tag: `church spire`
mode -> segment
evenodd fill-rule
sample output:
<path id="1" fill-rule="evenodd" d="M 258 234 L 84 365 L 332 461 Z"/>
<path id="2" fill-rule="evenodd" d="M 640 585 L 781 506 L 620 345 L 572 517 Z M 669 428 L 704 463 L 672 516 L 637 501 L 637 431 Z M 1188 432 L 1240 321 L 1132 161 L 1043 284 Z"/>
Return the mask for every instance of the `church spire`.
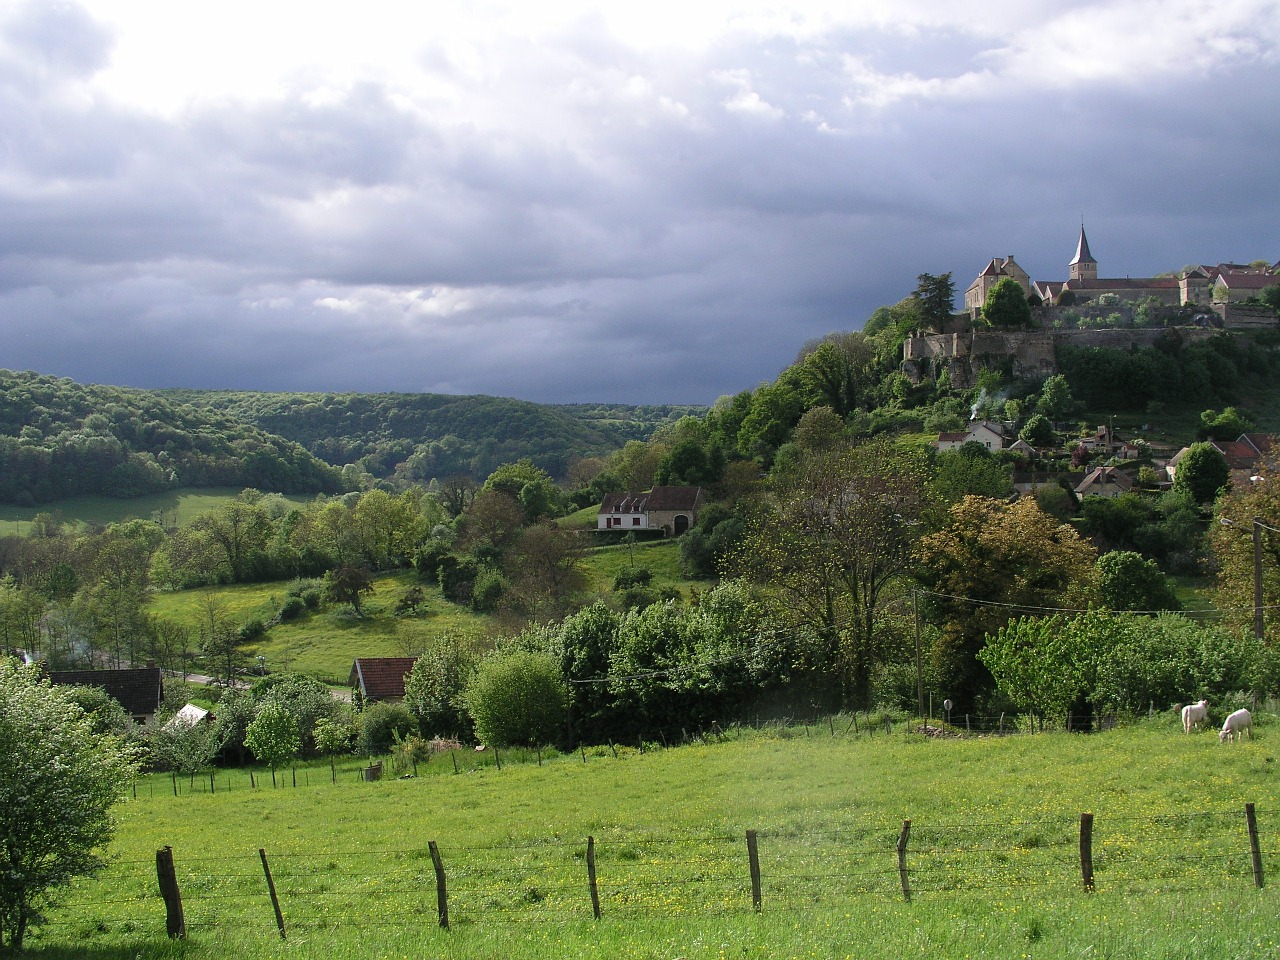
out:
<path id="1" fill-rule="evenodd" d="M 1076 254 L 1069 266 L 1069 275 L 1071 280 L 1092 280 L 1097 279 L 1097 263 L 1090 252 L 1084 226 L 1082 222 Z"/>

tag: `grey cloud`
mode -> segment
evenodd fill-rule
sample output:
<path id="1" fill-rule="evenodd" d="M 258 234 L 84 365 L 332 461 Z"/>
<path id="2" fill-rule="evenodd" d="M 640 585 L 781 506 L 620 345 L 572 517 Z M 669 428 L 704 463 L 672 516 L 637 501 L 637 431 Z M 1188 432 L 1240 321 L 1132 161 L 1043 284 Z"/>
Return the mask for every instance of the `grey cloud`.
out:
<path id="1" fill-rule="evenodd" d="M 549 46 L 497 43 L 487 70 L 467 72 L 439 45 L 422 62 L 453 92 L 411 104 L 372 82 L 317 101 L 305 88 L 265 103 L 204 103 L 174 121 L 142 115 L 108 102 L 74 105 L 4 78 L 33 72 L 29 56 L 0 57 L 0 102 L 10 146 L 0 157 L 0 322 L 6 331 L 6 364 L 95 381 L 155 386 L 483 392 L 549 401 L 709 402 L 777 375 L 807 339 L 860 323 L 913 290 L 919 272 L 952 272 L 961 291 L 990 256 L 1014 254 L 1038 279 L 1063 277 L 1082 214 L 1104 273 L 1143 275 L 1197 260 L 1278 256 L 1272 150 L 1280 134 L 1277 67 L 1257 59 L 1146 84 L 996 85 L 957 96 L 906 95 L 879 110 L 858 99 L 846 62 L 851 56 L 880 72 L 952 78 L 989 64 L 1002 39 L 952 27 L 840 32 L 813 40 L 727 38 L 701 54 L 637 53 L 602 35 L 599 22 L 583 20 Z M 68 77 L 100 65 L 108 38 L 82 16 L 84 39 L 68 47 Z M 735 114 L 725 100 L 748 89 L 777 113 Z"/>

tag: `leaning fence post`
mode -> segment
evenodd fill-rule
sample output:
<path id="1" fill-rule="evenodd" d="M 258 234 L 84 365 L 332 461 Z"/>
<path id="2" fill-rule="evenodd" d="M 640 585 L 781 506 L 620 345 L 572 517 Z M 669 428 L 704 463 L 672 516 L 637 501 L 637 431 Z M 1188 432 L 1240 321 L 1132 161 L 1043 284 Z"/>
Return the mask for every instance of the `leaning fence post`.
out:
<path id="1" fill-rule="evenodd" d="M 897 845 L 897 858 L 900 881 L 904 899 L 907 903 L 911 901 L 911 895 L 907 863 L 907 846 L 910 833 L 911 819 L 904 819 L 902 828 Z"/>
<path id="2" fill-rule="evenodd" d="M 282 940 L 286 939 L 285 925 L 277 893 L 269 866 L 265 849 L 260 848 L 259 852 L 276 920 L 278 930 Z"/>
<path id="3" fill-rule="evenodd" d="M 443 863 L 436 841 L 432 840 L 429 844 L 429 850 L 436 876 L 439 926 L 447 930 L 449 928 L 446 881 Z"/>
<path id="4" fill-rule="evenodd" d="M 1092 857 L 1092 836 L 1093 814 L 1089 812 L 1083 812 L 1080 818 L 1079 850 L 1082 881 L 1085 892 L 1093 892 L 1095 888 Z"/>
<path id="5" fill-rule="evenodd" d="M 601 917 L 595 861 L 595 850 L 594 837 L 589 835 L 587 845 L 587 852 L 586 856 L 590 897 L 592 905 L 593 916 L 598 921 Z"/>
<path id="6" fill-rule="evenodd" d="M 762 909 L 761 878 L 758 853 L 757 834 L 756 830 L 747 830 L 746 834 L 752 890 L 752 899 L 753 909 L 758 912 Z"/>
<path id="7" fill-rule="evenodd" d="M 174 939 L 185 938 L 186 932 L 182 901 L 173 860 L 172 850 L 170 845 L 156 851 L 156 860 L 157 878 L 161 894 L 164 900 L 166 909 L 166 931 L 169 938 Z"/>
<path id="8" fill-rule="evenodd" d="M 1245 805 L 1245 812 L 1251 852 L 1255 887 L 1262 888 L 1264 884 L 1263 866 L 1254 803 L 1248 801 Z"/>

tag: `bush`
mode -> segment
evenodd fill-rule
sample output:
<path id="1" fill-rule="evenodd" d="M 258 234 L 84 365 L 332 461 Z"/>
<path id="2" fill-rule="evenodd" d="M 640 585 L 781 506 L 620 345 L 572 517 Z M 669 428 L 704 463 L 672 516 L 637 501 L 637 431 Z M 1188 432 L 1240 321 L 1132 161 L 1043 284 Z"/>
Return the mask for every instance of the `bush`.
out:
<path id="1" fill-rule="evenodd" d="M 491 612 L 496 610 L 504 595 L 508 592 L 510 585 L 500 572 L 490 567 L 481 567 L 476 576 L 472 592 L 471 603 L 474 610 L 481 613 Z"/>
<path id="2" fill-rule="evenodd" d="M 356 750 L 360 755 L 370 757 L 386 754 L 395 742 L 418 733 L 417 721 L 407 707 L 399 703 L 376 702 L 366 707 L 360 716 L 359 731 Z"/>
<path id="3" fill-rule="evenodd" d="M 290 596 L 286 597 L 282 603 L 278 612 L 278 620 L 281 622 L 287 622 L 301 617 L 307 611 L 307 605 L 301 596 Z"/>
<path id="4" fill-rule="evenodd" d="M 465 702 L 481 742 L 501 746 L 535 746 L 554 742 L 563 734 L 566 718 L 566 694 L 558 662 L 551 654 L 517 650 L 491 656 L 483 662 L 466 692 Z"/>
<path id="5" fill-rule="evenodd" d="M 260 618 L 252 618 L 244 623 L 238 630 L 238 635 L 241 643 L 252 643 L 262 638 L 265 634 L 267 630 L 267 624 Z"/>
<path id="6" fill-rule="evenodd" d="M 653 574 L 651 570 L 641 567 L 621 571 L 614 577 L 613 586 L 613 591 L 622 591 L 635 586 L 647 586 L 652 582 Z"/>

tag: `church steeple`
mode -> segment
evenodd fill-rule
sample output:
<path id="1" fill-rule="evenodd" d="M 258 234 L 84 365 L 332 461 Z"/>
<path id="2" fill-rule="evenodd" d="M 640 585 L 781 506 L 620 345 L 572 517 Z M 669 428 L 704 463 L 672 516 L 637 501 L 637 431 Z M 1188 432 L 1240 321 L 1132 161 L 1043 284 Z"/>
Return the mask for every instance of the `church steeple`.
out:
<path id="1" fill-rule="evenodd" d="M 1069 280 L 1097 280 L 1097 263 L 1090 252 L 1084 227 L 1082 222 L 1076 254 L 1069 266 Z"/>

